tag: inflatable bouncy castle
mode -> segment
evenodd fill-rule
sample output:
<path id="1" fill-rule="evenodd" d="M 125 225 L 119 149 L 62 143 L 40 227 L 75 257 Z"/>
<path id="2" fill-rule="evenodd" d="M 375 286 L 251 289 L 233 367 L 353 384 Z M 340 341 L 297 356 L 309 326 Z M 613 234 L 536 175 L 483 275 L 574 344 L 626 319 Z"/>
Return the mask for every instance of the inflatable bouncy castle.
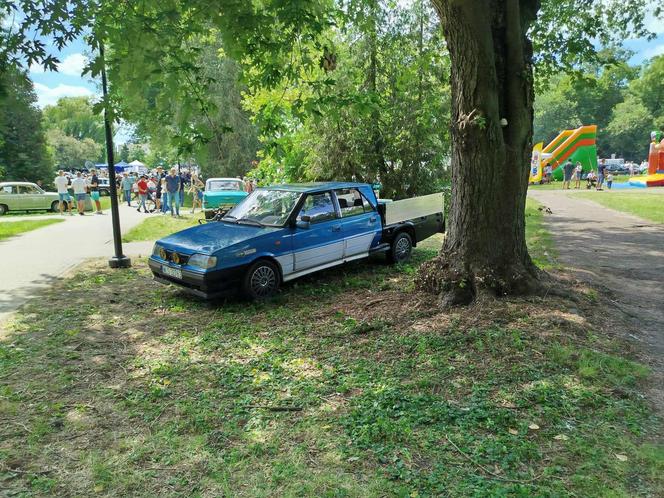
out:
<path id="1" fill-rule="evenodd" d="M 629 181 L 629 184 L 636 187 L 647 187 L 664 186 L 664 139 L 662 139 L 662 132 L 654 131 L 651 134 L 651 140 L 648 158 L 648 174 L 644 176 L 635 177 Z"/>
<path id="2" fill-rule="evenodd" d="M 576 129 L 564 130 L 552 141 L 544 147 L 540 143 L 534 147 L 532 156 L 529 183 L 541 183 L 547 166 L 551 167 L 553 180 L 563 180 L 563 170 L 562 165 L 569 159 L 573 163 L 580 162 L 584 173 L 597 169 L 596 135 L 597 125 L 587 125 Z"/>

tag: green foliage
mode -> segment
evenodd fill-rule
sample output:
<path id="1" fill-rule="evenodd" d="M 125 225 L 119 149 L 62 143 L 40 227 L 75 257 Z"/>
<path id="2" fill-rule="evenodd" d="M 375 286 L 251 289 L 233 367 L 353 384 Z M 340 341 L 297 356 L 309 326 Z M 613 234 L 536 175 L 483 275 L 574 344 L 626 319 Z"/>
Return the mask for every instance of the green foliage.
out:
<path id="1" fill-rule="evenodd" d="M 36 181 L 41 180 L 49 183 L 53 176 L 53 163 L 46 147 L 46 143 L 41 123 L 42 115 L 36 104 L 36 97 L 32 85 L 25 72 L 11 69 L 4 72 L 0 71 L 0 133 L 0 179 Z"/>
<path id="2" fill-rule="evenodd" d="M 78 169 L 85 167 L 86 161 L 97 162 L 103 157 L 103 145 L 88 138 L 80 140 L 66 134 L 58 128 L 52 128 L 46 134 L 48 144 L 55 162 L 56 168 L 65 170 Z"/>
<path id="3" fill-rule="evenodd" d="M 45 130 L 56 129 L 61 130 L 64 134 L 79 140 L 89 139 L 99 144 L 103 144 L 105 140 L 105 134 L 104 125 L 102 117 L 94 112 L 92 103 L 90 97 L 65 97 L 59 99 L 55 105 L 45 107 L 43 111 L 43 119 Z"/>
<path id="4" fill-rule="evenodd" d="M 23 233 L 64 221 L 58 217 L 53 219 L 36 220 L 16 221 L 0 223 L 0 240 L 4 239 Z"/>
<path id="5" fill-rule="evenodd" d="M 551 77 L 549 87 L 540 91 L 537 96 L 535 105 L 534 140 L 547 142 L 554 138 L 560 130 L 596 123 L 597 127 L 598 154 L 607 158 L 612 154 L 631 160 L 640 161 L 647 156 L 650 130 L 664 128 L 664 105 L 660 104 L 664 96 L 664 55 L 647 62 L 643 68 L 628 66 L 626 61 L 631 54 L 613 50 L 603 51 L 603 61 L 598 65 L 585 64 L 582 75 L 558 75 Z"/>
<path id="6" fill-rule="evenodd" d="M 402 197 L 438 190 L 445 178 L 450 142 L 446 123 L 449 119 L 448 61 L 439 27 L 432 10 L 421 1 L 413 7 L 393 6 L 377 2 L 362 8 L 361 2 L 349 5 L 348 19 L 341 34 L 333 37 L 335 69 L 329 72 L 322 68 L 307 73 L 309 90 L 303 90 L 300 84 L 284 84 L 275 89 L 263 89 L 253 94 L 248 103 L 262 129 L 271 130 L 265 136 L 267 148 L 260 166 L 253 174 L 268 181 L 281 180 L 301 180 L 354 179 L 358 181 L 381 181 L 384 197 Z M 323 93 L 317 94 L 319 85 L 324 85 Z"/>

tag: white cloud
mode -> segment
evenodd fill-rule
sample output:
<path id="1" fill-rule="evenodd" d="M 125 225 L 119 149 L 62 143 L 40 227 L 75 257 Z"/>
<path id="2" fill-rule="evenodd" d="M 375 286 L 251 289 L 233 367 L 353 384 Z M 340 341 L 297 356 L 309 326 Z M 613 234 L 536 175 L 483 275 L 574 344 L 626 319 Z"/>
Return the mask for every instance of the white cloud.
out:
<path id="1" fill-rule="evenodd" d="M 646 16 L 645 23 L 645 27 L 650 31 L 658 35 L 660 34 L 664 34 L 664 19 L 655 17 L 652 13 Z"/>
<path id="2" fill-rule="evenodd" d="M 67 56 L 60 62 L 57 65 L 57 72 L 63 74 L 73 76 L 78 76 L 80 77 L 86 64 L 87 64 L 88 60 L 82 53 L 75 53 Z M 37 74 L 44 73 L 44 68 L 40 65 L 32 64 L 29 69 L 30 73 Z"/>
<path id="3" fill-rule="evenodd" d="M 39 83 L 34 83 L 34 88 L 38 98 L 38 106 L 42 108 L 48 105 L 54 105 L 59 98 L 70 96 L 90 96 L 94 93 L 89 89 L 82 86 L 76 86 L 60 84 L 53 88 L 47 86 Z"/>
<path id="4" fill-rule="evenodd" d="M 68 75 L 77 76 L 81 76 L 82 72 L 84 68 L 87 63 L 87 58 L 83 54 L 79 53 L 74 53 L 76 54 L 71 54 L 64 58 L 58 65 L 58 72 Z"/>
<path id="5" fill-rule="evenodd" d="M 654 57 L 660 55 L 664 54 L 664 43 L 663 43 L 644 50 L 642 54 L 644 60 L 645 59 L 649 59 Z"/>

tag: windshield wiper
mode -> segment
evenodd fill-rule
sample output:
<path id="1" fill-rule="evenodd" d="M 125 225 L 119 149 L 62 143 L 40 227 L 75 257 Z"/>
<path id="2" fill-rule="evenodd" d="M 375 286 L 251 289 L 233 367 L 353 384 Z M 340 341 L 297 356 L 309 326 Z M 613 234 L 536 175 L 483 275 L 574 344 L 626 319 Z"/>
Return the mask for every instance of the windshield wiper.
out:
<path id="1" fill-rule="evenodd" d="M 237 223 L 237 218 L 231 215 L 226 215 L 222 217 L 222 221 L 228 221 L 232 222 Z"/>
<path id="2" fill-rule="evenodd" d="M 256 220 L 251 219 L 247 218 L 241 218 L 237 220 L 237 223 L 244 222 L 244 223 L 262 227 L 265 227 L 266 225 Z"/>

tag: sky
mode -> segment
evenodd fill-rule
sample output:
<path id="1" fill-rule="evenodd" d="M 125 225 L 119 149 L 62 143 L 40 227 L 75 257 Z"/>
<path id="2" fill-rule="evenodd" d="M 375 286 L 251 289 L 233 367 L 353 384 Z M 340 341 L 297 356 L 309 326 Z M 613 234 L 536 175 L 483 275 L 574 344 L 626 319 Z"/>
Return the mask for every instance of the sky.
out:
<path id="1" fill-rule="evenodd" d="M 31 67 L 29 73 L 34 85 L 40 107 L 55 104 L 59 98 L 66 96 L 80 96 L 95 95 L 99 93 L 99 83 L 81 75 L 85 62 L 86 44 L 81 40 L 77 40 L 60 52 L 53 52 L 61 61 L 58 72 L 45 72 L 39 67 Z M 649 16 L 646 20 L 647 28 L 658 36 L 654 40 L 636 39 L 625 40 L 624 47 L 636 53 L 629 62 L 634 65 L 639 64 L 646 60 L 658 55 L 664 54 L 664 20 Z"/>

